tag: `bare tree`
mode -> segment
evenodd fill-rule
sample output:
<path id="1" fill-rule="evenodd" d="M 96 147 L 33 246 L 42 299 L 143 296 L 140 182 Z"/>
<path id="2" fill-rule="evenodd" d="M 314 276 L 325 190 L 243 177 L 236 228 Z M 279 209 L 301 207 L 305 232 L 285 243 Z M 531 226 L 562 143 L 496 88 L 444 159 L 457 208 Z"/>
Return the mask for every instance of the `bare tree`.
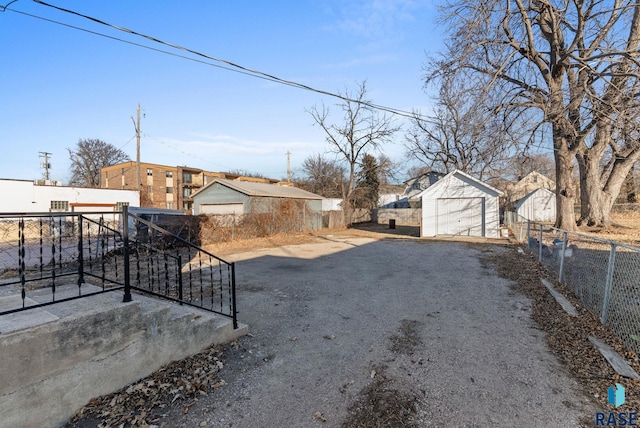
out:
<path id="1" fill-rule="evenodd" d="M 303 180 L 301 187 L 313 193 L 318 194 L 327 198 L 338 198 L 342 197 L 343 188 L 345 184 L 344 182 L 345 170 L 337 161 L 328 159 L 320 154 L 308 156 L 304 161 L 302 166 Z"/>
<path id="2" fill-rule="evenodd" d="M 71 164 L 71 170 L 72 176 L 70 180 L 71 185 L 100 188 L 100 172 L 101 168 L 131 160 L 126 153 L 112 145 L 98 139 L 80 139 L 73 150 L 68 148 Z"/>
<path id="3" fill-rule="evenodd" d="M 452 73 L 465 73 L 501 95 L 496 109 L 508 107 L 514 112 L 533 109 L 540 113 L 540 122 L 550 128 L 553 145 L 556 177 L 557 213 L 556 226 L 571 230 L 575 227 L 574 204 L 577 195 L 573 184 L 574 158 L 580 171 L 581 221 L 590 224 L 608 224 L 611 207 L 629 170 L 640 155 L 640 146 L 633 137 L 636 127 L 632 126 L 625 130 L 637 117 L 639 85 L 640 4 L 630 0 L 614 0 L 606 2 L 598 0 L 564 1 L 540 0 L 459 0 L 448 3 L 444 10 L 444 20 L 450 27 L 446 52 L 436 61 L 430 63 L 428 81 Z M 602 158 L 611 150 L 611 162 L 602 168 Z"/>
<path id="4" fill-rule="evenodd" d="M 555 181 L 555 169 L 553 156 L 549 154 L 523 152 L 525 153 L 517 153 L 514 157 L 509 160 L 505 174 L 511 179 L 516 181 L 521 179 L 528 174 L 534 171 L 536 171 L 549 178 Z"/>
<path id="5" fill-rule="evenodd" d="M 323 105 L 319 108 L 315 106 L 308 110 L 315 122 L 326 133 L 326 140 L 334 153 L 338 154 L 347 164 L 347 183 L 343 190 L 343 205 L 346 222 L 351 223 L 353 208 L 353 194 L 356 182 L 356 169 L 365 150 L 377 150 L 381 144 L 389 141 L 394 133 L 398 131 L 399 127 L 394 126 L 391 118 L 379 112 L 371 106 L 371 102 L 367 98 L 366 82 L 363 82 L 353 94 L 348 90 L 343 94 L 344 102 L 338 105 L 343 112 L 342 123 L 332 123 L 329 109 Z"/>
<path id="6" fill-rule="evenodd" d="M 468 82 L 462 83 L 453 72 L 439 78 L 440 88 L 433 117 L 427 118 L 416 112 L 412 121 L 413 127 L 405 134 L 407 155 L 409 159 L 416 159 L 428 168 L 448 173 L 456 169 L 475 175 L 482 179 L 489 175 L 496 175 L 513 151 L 514 143 L 509 132 L 508 121 L 504 121 L 500 114 L 496 114 L 487 103 L 489 96 L 482 88 L 475 88 Z"/>
<path id="7" fill-rule="evenodd" d="M 398 182 L 398 173 L 399 165 L 395 162 L 391 160 L 388 156 L 381 152 L 377 159 L 377 165 L 378 179 L 381 184 L 392 184 Z"/>

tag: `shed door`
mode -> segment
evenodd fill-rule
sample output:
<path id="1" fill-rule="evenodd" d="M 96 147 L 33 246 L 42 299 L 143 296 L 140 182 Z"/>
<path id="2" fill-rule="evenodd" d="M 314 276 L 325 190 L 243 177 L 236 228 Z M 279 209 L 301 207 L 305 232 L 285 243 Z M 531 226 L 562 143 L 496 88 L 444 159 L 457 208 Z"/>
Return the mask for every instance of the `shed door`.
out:
<path id="1" fill-rule="evenodd" d="M 437 200 L 437 234 L 473 236 L 484 236 L 484 198 L 480 197 L 478 198 L 445 198 Z"/>
<path id="2" fill-rule="evenodd" d="M 201 204 L 199 207 L 199 214 L 225 215 L 242 215 L 244 212 L 243 203 L 229 203 L 227 204 Z"/>

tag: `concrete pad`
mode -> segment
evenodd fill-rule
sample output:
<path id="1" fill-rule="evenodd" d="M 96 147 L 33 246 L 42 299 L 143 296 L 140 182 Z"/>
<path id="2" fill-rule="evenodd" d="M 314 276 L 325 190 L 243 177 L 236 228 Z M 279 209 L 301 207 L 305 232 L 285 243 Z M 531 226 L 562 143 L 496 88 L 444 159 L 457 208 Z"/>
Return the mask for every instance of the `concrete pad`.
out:
<path id="1" fill-rule="evenodd" d="M 41 308 L 36 308 L 26 311 L 18 312 L 11 314 L 0 316 L 0 334 L 4 334 L 25 329 L 50 322 L 60 319 L 46 310 Z M 22 307 L 22 300 L 20 295 L 13 295 L 11 296 L 0 297 L 0 312 L 6 310 Z M 24 302 L 25 306 L 29 306 L 38 305 L 37 301 L 27 297 Z"/>

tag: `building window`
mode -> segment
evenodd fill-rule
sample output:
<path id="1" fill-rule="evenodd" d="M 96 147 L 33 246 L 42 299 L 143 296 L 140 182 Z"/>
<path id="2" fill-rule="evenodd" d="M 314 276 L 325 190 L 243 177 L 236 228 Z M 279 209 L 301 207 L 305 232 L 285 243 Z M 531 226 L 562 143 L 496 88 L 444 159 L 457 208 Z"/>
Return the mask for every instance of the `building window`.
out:
<path id="1" fill-rule="evenodd" d="M 537 183 L 538 179 L 537 175 L 533 175 L 531 178 L 531 179 L 533 183 Z"/>
<path id="2" fill-rule="evenodd" d="M 187 188 L 183 188 L 182 191 L 183 189 L 182 195 L 183 193 L 183 197 L 188 198 L 190 197 L 191 193 L 191 189 Z"/>
<path id="3" fill-rule="evenodd" d="M 147 186 L 147 192 L 150 194 L 154 193 L 153 192 L 153 187 L 154 186 L 151 185 Z"/>
<path id="4" fill-rule="evenodd" d="M 126 206 L 128 207 L 129 206 L 129 202 L 117 202 L 116 206 L 116 210 L 118 211 L 122 211 L 123 207 Z"/>
<path id="5" fill-rule="evenodd" d="M 172 178 L 173 176 L 173 175 L 172 171 L 167 171 L 166 174 L 166 178 Z"/>
<path id="6" fill-rule="evenodd" d="M 166 187 L 166 193 L 169 194 L 173 193 L 173 187 Z"/>
<path id="7" fill-rule="evenodd" d="M 169 209 L 173 209 L 173 202 L 167 202 L 166 204 L 166 208 Z"/>
<path id="8" fill-rule="evenodd" d="M 192 174 L 190 173 L 184 172 L 183 171 L 182 178 L 183 183 L 188 184 L 192 183 Z"/>
<path id="9" fill-rule="evenodd" d="M 186 202 L 182 205 L 184 206 L 184 210 L 191 210 L 192 208 L 192 203 L 190 202 Z"/>
<path id="10" fill-rule="evenodd" d="M 151 168 L 147 168 L 147 176 L 153 176 L 153 170 Z"/>
<path id="11" fill-rule="evenodd" d="M 51 201 L 50 204 L 50 209 L 53 211 L 69 211 L 69 202 L 67 201 Z"/>

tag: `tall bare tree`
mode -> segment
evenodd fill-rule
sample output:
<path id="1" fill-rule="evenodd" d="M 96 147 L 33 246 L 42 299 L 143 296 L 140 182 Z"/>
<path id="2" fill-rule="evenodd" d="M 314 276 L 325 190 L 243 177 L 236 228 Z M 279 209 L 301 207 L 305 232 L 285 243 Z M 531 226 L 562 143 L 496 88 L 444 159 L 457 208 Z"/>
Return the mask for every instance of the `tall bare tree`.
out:
<path id="1" fill-rule="evenodd" d="M 337 161 L 328 159 L 320 154 L 316 154 L 308 157 L 303 161 L 302 168 L 303 179 L 302 180 L 302 187 L 306 190 L 318 194 L 327 198 L 341 198 L 344 185 L 345 170 Z"/>
<path id="2" fill-rule="evenodd" d="M 433 117 L 426 117 L 416 112 L 412 121 L 412 126 L 405 135 L 405 145 L 408 158 L 417 160 L 430 169 L 445 172 L 450 172 L 456 169 L 475 175 L 482 179 L 495 173 L 501 169 L 505 160 L 509 158 L 514 143 L 508 130 L 508 121 L 504 121 L 500 115 L 496 115 L 489 103 L 489 94 L 485 93 L 483 88 L 477 88 L 470 82 L 462 82 L 453 72 L 442 76 L 437 82 L 440 86 Z"/>
<path id="3" fill-rule="evenodd" d="M 483 83 L 488 90 L 494 90 L 502 94 L 496 108 L 533 109 L 539 113 L 539 122 L 551 128 L 555 164 L 557 208 L 556 226 L 571 230 L 575 228 L 574 206 L 576 191 L 573 182 L 575 159 L 580 171 L 581 222 L 592 224 L 608 224 L 611 207 L 629 170 L 640 155 L 640 146 L 635 138 L 637 119 L 639 84 L 640 3 L 629 0 L 529 0 L 455 0 L 444 6 L 444 21 L 450 28 L 446 50 L 440 58 L 430 63 L 427 81 L 440 78 L 450 73 L 462 73 Z M 602 158 L 609 155 L 612 161 L 603 165 Z"/>
<path id="4" fill-rule="evenodd" d="M 380 184 L 395 184 L 398 180 L 398 174 L 399 165 L 386 155 L 386 154 L 382 153 L 377 156 L 377 167 L 378 177 Z"/>
<path id="5" fill-rule="evenodd" d="M 70 182 L 71 185 L 90 187 L 100 187 L 100 172 L 101 168 L 113 165 L 130 160 L 128 155 L 114 146 L 98 139 L 80 139 L 74 149 L 67 149 L 69 153 L 71 164 L 70 168 L 72 175 Z"/>
<path id="6" fill-rule="evenodd" d="M 343 190 L 343 206 L 346 222 L 351 223 L 353 208 L 353 197 L 356 181 L 356 168 L 366 150 L 376 150 L 384 143 L 390 141 L 391 137 L 398 131 L 399 127 L 394 126 L 392 118 L 380 113 L 371 106 L 371 102 L 367 98 L 366 82 L 362 82 L 355 91 L 345 91 L 341 96 L 345 99 L 339 106 L 343 114 L 340 122 L 332 122 L 329 109 L 324 104 L 320 107 L 314 106 L 309 111 L 315 122 L 325 133 L 331 151 L 337 154 L 345 161 L 347 172 L 346 185 Z"/>

